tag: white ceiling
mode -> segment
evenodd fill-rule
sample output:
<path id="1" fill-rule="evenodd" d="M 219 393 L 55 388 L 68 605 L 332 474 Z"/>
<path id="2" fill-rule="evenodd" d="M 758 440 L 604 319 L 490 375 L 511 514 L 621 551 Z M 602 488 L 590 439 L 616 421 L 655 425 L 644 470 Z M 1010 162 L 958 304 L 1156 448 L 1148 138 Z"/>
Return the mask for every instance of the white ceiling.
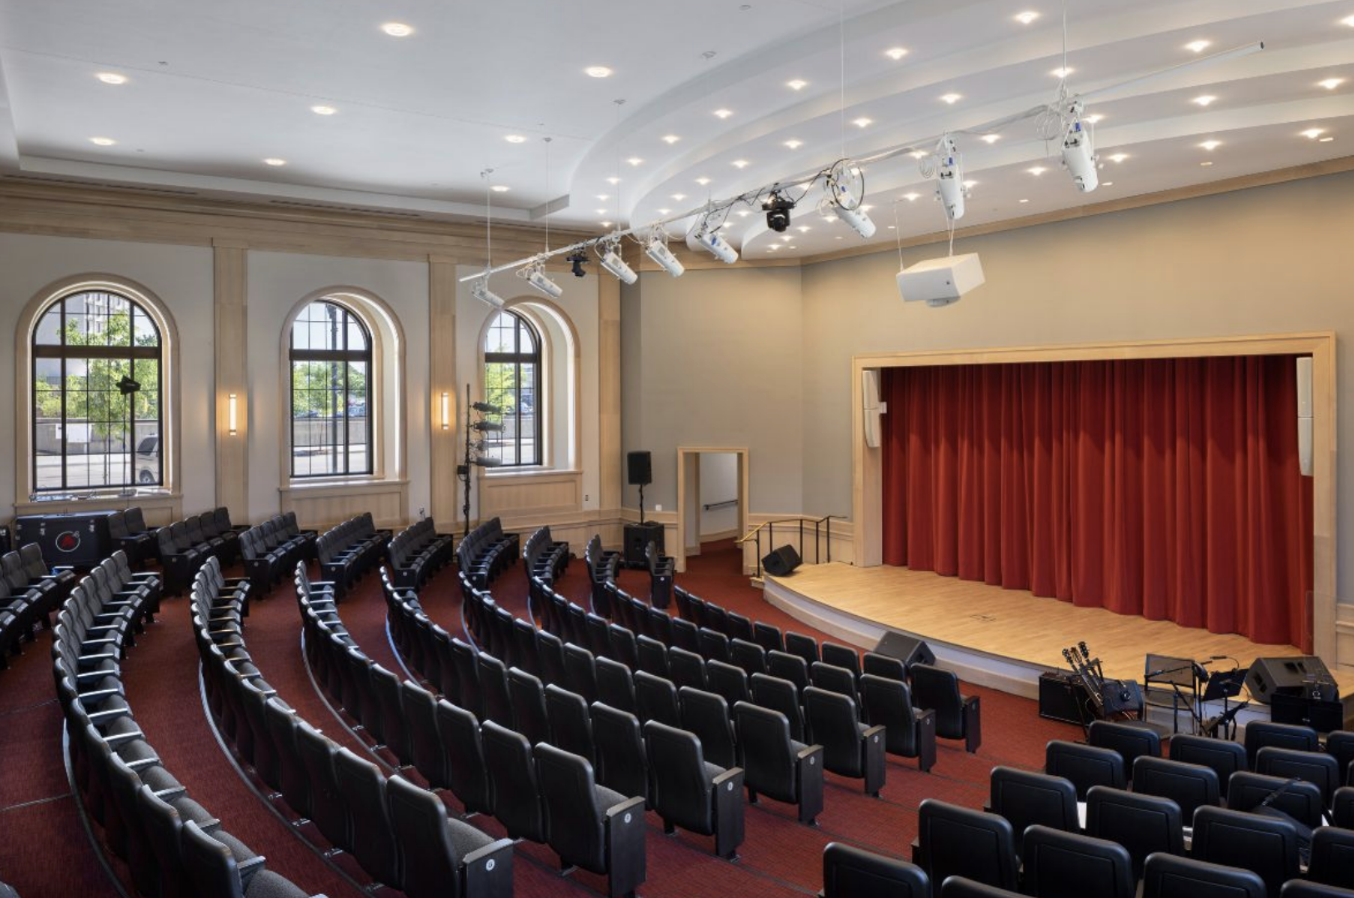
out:
<path id="1" fill-rule="evenodd" d="M 842 155 L 856 157 L 966 129 L 1054 100 L 1062 48 L 1061 0 L 686 0 L 678 5 L 627 0 L 461 0 L 0 0 L 0 169 L 297 202 L 321 202 L 448 216 L 483 215 L 485 169 L 493 169 L 495 219 L 541 222 L 602 230 L 602 221 L 635 226 L 782 179 L 817 171 Z M 962 133 L 957 137 L 973 187 L 965 226 L 1350 155 L 1354 148 L 1354 26 L 1354 0 L 1067 0 L 1069 92 L 1087 92 L 1261 40 L 1265 51 L 1157 77 L 1087 105 L 1104 119 L 1094 134 L 1101 157 L 1126 152 L 1123 163 L 1105 162 L 1099 191 L 1080 195 L 1030 121 L 1005 127 L 994 145 Z M 943 229 L 943 213 L 913 159 L 903 156 L 869 166 L 865 182 L 879 242 Z M 731 217 L 727 235 L 747 256 L 807 255 L 859 244 L 855 232 L 820 218 L 808 197 L 784 236 L 767 231 L 761 213 Z M 410 24 L 415 34 L 395 39 L 379 30 L 389 20 Z M 1336 139 L 1320 143 L 1298 133 L 1315 126 Z M 592 64 L 613 68 L 610 78 L 587 77 Z M 1042 14 L 1029 26 L 1014 19 L 1024 9 Z M 103 84 L 97 73 L 125 75 L 122 85 Z M 1212 42 L 1200 55 L 1184 46 L 1195 39 Z M 1190 102 L 1204 93 L 1218 97 L 1207 109 Z M 1332 91 L 1316 84 L 1332 76 L 1346 80 Z M 328 117 L 309 111 L 318 103 L 338 110 Z M 899 61 L 884 53 L 895 46 L 909 50 Z M 1210 153 L 1197 145 L 1208 138 L 1222 143 Z M 963 95 L 953 106 L 938 99 L 949 92 Z"/>

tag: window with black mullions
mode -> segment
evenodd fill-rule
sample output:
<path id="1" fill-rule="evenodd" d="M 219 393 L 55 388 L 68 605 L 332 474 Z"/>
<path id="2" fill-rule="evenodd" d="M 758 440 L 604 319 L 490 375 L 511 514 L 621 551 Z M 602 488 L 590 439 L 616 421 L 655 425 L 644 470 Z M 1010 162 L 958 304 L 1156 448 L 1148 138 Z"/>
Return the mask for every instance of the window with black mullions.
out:
<path id="1" fill-rule="evenodd" d="M 146 309 L 127 296 L 107 289 L 81 289 L 57 298 L 39 315 L 31 343 L 33 393 L 32 400 L 33 489 L 37 492 L 164 485 L 162 434 L 162 343 L 160 330 Z"/>
<path id="2" fill-rule="evenodd" d="M 502 432 L 485 434 L 485 455 L 501 459 L 503 466 L 536 466 L 542 464 L 541 355 L 541 336 L 526 318 L 510 310 L 500 310 L 490 324 L 485 338 L 485 401 L 502 408 Z"/>
<path id="3" fill-rule="evenodd" d="M 327 299 L 309 303 L 293 321 L 289 356 L 291 364 L 291 476 L 296 478 L 365 475 L 373 472 L 371 391 L 372 349 L 371 335 L 362 320 L 346 307 Z"/>

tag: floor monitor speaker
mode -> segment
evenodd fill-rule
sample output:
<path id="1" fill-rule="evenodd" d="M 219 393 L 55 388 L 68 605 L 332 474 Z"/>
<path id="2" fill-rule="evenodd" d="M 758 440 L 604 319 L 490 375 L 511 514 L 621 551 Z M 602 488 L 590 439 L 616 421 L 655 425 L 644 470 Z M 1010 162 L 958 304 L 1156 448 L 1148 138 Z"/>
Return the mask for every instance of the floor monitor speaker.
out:
<path id="1" fill-rule="evenodd" d="M 935 655 L 921 638 L 892 631 L 887 631 L 873 650 L 876 653 L 902 660 L 909 668 L 915 663 L 934 665 L 936 661 Z"/>
<path id="2" fill-rule="evenodd" d="M 665 530 L 663 524 L 656 522 L 649 522 L 642 524 L 626 524 L 624 528 L 624 560 L 627 566 L 643 568 L 647 566 L 645 551 L 648 544 L 653 541 L 659 554 L 663 555 L 665 551 Z"/>
<path id="3" fill-rule="evenodd" d="M 801 558 L 793 546 L 787 544 L 774 550 L 762 559 L 762 566 L 766 573 L 775 576 L 787 576 L 801 564 Z"/>
<path id="4" fill-rule="evenodd" d="M 1334 681 L 1322 660 L 1315 656 L 1257 658 L 1250 667 L 1245 681 L 1252 698 L 1264 704 L 1270 704 L 1275 693 L 1282 690 L 1291 694 L 1301 693 L 1308 678 L 1313 678 L 1317 683 Z"/>
<path id="5" fill-rule="evenodd" d="M 650 451 L 632 451 L 627 454 L 628 485 L 647 485 L 652 482 L 651 455 Z"/>

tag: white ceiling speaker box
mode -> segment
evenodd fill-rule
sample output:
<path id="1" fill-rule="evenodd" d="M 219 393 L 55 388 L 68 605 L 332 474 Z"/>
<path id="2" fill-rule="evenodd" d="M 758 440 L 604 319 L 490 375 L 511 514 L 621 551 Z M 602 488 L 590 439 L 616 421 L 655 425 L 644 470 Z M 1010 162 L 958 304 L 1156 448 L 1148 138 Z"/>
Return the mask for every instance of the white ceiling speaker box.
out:
<path id="1" fill-rule="evenodd" d="M 897 273 L 897 285 L 903 301 L 924 301 L 928 306 L 937 307 L 953 304 L 965 295 L 985 283 L 985 278 L 978 254 L 966 254 L 922 261 Z"/>

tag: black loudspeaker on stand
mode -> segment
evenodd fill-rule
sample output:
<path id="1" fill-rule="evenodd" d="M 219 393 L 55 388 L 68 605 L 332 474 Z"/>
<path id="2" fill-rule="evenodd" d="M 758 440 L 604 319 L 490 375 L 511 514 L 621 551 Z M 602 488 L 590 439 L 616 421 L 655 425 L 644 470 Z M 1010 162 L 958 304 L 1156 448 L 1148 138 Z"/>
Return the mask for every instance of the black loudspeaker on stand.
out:
<path id="1" fill-rule="evenodd" d="M 793 546 L 787 544 L 776 549 L 762 558 L 762 566 L 765 572 L 773 576 L 787 576 L 801 564 L 801 558 Z"/>
<path id="2" fill-rule="evenodd" d="M 887 631 L 874 649 L 874 653 L 902 660 L 909 668 L 917 662 L 930 666 L 936 664 L 936 657 L 927 644 L 921 638 L 892 631 Z"/>

